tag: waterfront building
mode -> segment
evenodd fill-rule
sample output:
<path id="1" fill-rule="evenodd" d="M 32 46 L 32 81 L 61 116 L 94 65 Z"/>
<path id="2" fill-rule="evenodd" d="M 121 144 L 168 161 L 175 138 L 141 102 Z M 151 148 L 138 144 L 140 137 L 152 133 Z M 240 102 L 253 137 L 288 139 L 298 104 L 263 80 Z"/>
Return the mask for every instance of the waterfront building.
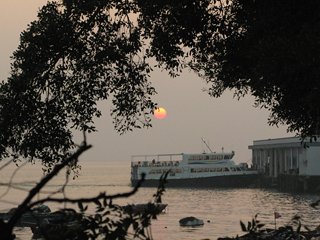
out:
<path id="1" fill-rule="evenodd" d="M 268 177 L 278 184 L 282 188 L 293 188 L 293 186 L 287 186 L 285 185 L 296 184 L 299 190 L 310 190 L 310 187 L 314 188 L 320 185 L 320 138 L 316 141 L 312 141 L 308 138 L 303 141 L 298 137 L 291 137 L 287 138 L 283 138 L 260 140 L 255 140 L 249 147 L 252 151 L 252 167 L 260 172 L 263 176 Z"/>

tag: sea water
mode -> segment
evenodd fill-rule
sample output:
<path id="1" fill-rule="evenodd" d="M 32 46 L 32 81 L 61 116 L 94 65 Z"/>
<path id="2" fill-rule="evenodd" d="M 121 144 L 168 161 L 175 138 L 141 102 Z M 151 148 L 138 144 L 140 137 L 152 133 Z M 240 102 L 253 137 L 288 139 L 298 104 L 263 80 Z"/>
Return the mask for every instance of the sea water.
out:
<path id="1" fill-rule="evenodd" d="M 152 222 L 152 235 L 155 240 L 182 240 L 218 239 L 218 237 L 242 235 L 240 220 L 247 224 L 257 214 L 260 221 L 270 228 L 274 228 L 275 222 L 279 226 L 288 224 L 295 215 L 300 215 L 303 224 L 313 228 L 320 224 L 319 211 L 310 207 L 311 203 L 319 199 L 319 195 L 282 193 L 275 190 L 251 189 L 167 189 L 163 197 L 163 203 L 169 204 L 166 213 L 160 215 L 158 219 Z M 71 175 L 67 180 L 65 174 L 61 174 L 48 184 L 41 194 L 37 195 L 34 199 L 40 199 L 53 192 L 58 192 L 63 184 L 68 181 L 68 185 L 64 192 L 65 196 L 70 198 L 93 197 L 102 192 L 109 194 L 121 193 L 130 191 L 130 162 L 126 161 L 116 162 L 88 162 L 82 163 L 82 169 L 78 177 L 73 180 Z M 40 166 L 28 166 L 20 167 L 10 166 L 0 171 L 0 210 L 4 212 L 18 204 L 27 194 L 29 189 L 42 178 L 42 171 Z M 152 188 L 141 188 L 136 194 L 129 198 L 119 199 L 115 202 L 122 205 L 137 203 L 145 203 L 152 201 L 152 197 L 156 190 Z M 179 227 L 179 218 L 194 216 L 204 221 L 204 226 L 195 228 Z M 20 240 L 30 240 L 32 235 L 30 228 L 16 228 L 15 233 Z M 47 204 L 53 211 L 64 205 L 49 203 Z M 274 221 L 274 211 L 281 213 L 281 217 Z M 64 207 L 75 207 L 70 204 Z M 58 193 L 57 197 L 63 195 Z M 10 187 L 6 186 L 10 182 Z"/>

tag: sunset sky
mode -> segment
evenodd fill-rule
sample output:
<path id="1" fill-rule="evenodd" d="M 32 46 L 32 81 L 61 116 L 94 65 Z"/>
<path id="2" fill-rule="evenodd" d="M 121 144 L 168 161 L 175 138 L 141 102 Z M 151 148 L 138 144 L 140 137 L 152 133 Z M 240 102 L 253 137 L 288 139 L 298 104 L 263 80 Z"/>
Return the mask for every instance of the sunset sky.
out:
<path id="1" fill-rule="evenodd" d="M 268 112 L 252 106 L 254 100 L 249 96 L 238 101 L 232 98 L 232 93 L 228 92 L 218 99 L 211 98 L 201 90 L 206 87 L 206 83 L 191 72 L 184 72 L 180 77 L 173 79 L 165 72 L 155 70 L 151 80 L 158 93 L 154 100 L 168 111 L 167 118 L 153 120 L 151 129 L 136 130 L 121 136 L 113 129 L 112 120 L 109 115 L 110 103 L 101 104 L 104 114 L 96 123 L 99 132 L 88 136 L 88 140 L 94 147 L 84 155 L 83 160 L 110 161 L 117 160 L 130 161 L 130 156 L 136 154 L 179 153 L 201 152 L 207 149 L 200 139 L 205 138 L 212 149 L 219 152 L 223 146 L 225 151 L 235 150 L 235 162 L 248 162 L 251 158 L 251 152 L 247 149 L 253 140 L 291 136 L 294 134 L 287 134 L 285 127 L 271 127 L 267 125 Z M 10 69 L 10 57 L 12 53 L 18 46 L 20 32 L 26 28 L 28 23 L 36 19 L 37 10 L 47 2 L 43 0 L 0 0 L 0 80 L 4 81 L 8 77 Z"/>

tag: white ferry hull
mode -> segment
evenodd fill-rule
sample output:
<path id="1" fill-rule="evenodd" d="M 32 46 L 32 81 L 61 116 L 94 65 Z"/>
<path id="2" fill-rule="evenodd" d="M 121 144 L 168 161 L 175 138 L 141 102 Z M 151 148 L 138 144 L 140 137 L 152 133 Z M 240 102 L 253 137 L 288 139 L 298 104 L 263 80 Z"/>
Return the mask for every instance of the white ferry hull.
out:
<path id="1" fill-rule="evenodd" d="M 167 183 L 165 185 L 166 188 L 244 188 L 251 187 L 255 186 L 258 180 L 259 176 L 255 171 L 251 174 L 235 175 L 230 175 L 216 176 L 196 178 L 174 179 L 167 179 Z M 146 179 L 141 186 L 144 187 L 157 187 L 159 184 L 159 180 L 153 179 Z M 134 179 L 130 181 L 132 186 L 136 186 L 139 181 Z"/>

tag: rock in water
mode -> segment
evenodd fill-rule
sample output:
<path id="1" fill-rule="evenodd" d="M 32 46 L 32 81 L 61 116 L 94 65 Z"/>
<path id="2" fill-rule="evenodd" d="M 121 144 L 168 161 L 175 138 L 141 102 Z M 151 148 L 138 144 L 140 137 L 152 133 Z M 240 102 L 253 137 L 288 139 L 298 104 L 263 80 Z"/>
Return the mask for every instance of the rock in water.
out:
<path id="1" fill-rule="evenodd" d="M 181 226 L 188 226 L 192 227 L 196 226 L 200 226 L 204 225 L 204 224 L 203 220 L 196 218 L 192 216 L 190 217 L 186 217 L 179 220 L 180 227 Z"/>

